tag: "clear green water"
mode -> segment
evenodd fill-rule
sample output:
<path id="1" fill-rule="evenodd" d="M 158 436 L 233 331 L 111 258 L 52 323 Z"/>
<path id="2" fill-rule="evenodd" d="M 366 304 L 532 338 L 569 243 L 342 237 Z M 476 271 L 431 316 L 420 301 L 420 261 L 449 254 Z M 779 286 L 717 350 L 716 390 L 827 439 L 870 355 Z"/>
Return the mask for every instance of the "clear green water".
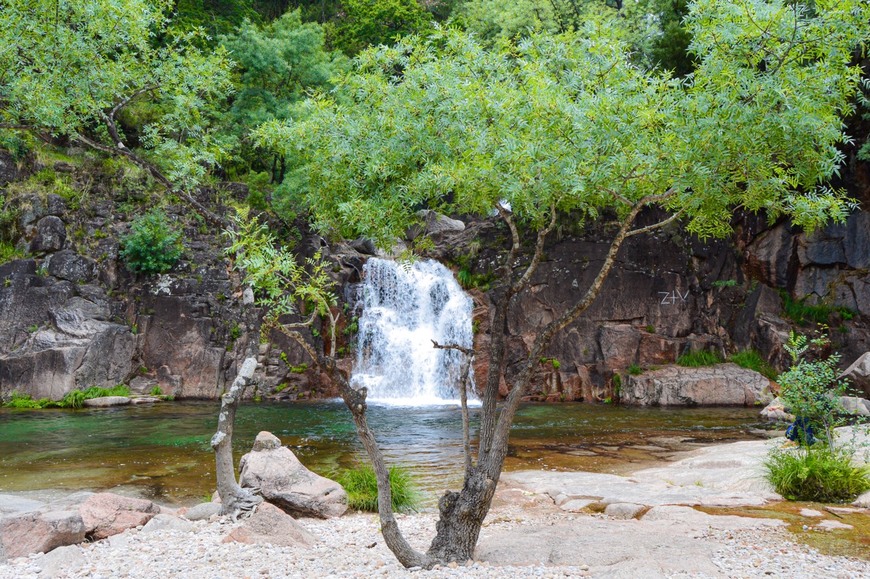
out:
<path id="1" fill-rule="evenodd" d="M 168 503 L 192 504 L 214 489 L 214 459 L 208 443 L 216 427 L 217 402 L 176 402 L 145 406 L 133 406 L 104 409 L 22 411 L 0 408 L 0 493 L 47 489 L 76 490 L 122 489 Z M 527 405 L 519 411 L 513 430 L 506 470 L 527 469 L 587 470 L 602 472 L 626 472 L 644 464 L 668 459 L 674 452 L 719 441 L 740 440 L 759 436 L 749 431 L 759 425 L 757 408 L 639 409 L 581 404 L 559 405 Z M 324 475 L 362 461 L 365 455 L 357 440 L 349 412 L 338 402 L 279 404 L 247 404 L 238 411 L 234 441 L 236 461 L 251 445 L 258 431 L 272 431 L 311 469 Z M 460 483 L 462 458 L 461 419 L 458 407 L 400 407 L 370 406 L 368 418 L 389 461 L 410 467 L 419 481 L 427 504 L 445 489 Z"/>

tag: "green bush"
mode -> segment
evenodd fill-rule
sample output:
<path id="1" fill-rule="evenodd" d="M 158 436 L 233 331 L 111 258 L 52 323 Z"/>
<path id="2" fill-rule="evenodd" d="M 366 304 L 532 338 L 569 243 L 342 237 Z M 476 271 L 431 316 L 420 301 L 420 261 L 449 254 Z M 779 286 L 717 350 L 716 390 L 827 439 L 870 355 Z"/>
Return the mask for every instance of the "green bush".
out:
<path id="1" fill-rule="evenodd" d="M 363 511 L 372 512 L 378 512 L 378 497 L 376 476 L 372 467 L 367 465 L 342 471 L 336 479 L 344 488 L 348 495 L 348 504 L 351 508 Z M 414 511 L 418 502 L 418 496 L 411 479 L 410 471 L 402 467 L 394 467 L 390 470 L 389 475 L 393 510 L 401 512 Z"/>
<path id="2" fill-rule="evenodd" d="M 131 392 L 128 386 L 121 384 L 119 384 L 111 388 L 105 388 L 93 386 L 84 391 L 85 399 L 89 399 L 94 398 L 110 396 L 129 396 Z"/>
<path id="3" fill-rule="evenodd" d="M 771 379 L 776 378 L 777 373 L 773 367 L 756 351 L 751 349 L 738 352 L 731 356 L 728 360 L 740 366 L 758 372 Z"/>
<path id="4" fill-rule="evenodd" d="M 168 272 L 182 255 L 181 233 L 173 228 L 164 212 L 160 210 L 153 210 L 134 220 L 131 226 L 131 232 L 121 240 L 123 248 L 120 252 L 130 270 L 139 273 L 148 274 L 158 274 Z"/>
<path id="5" fill-rule="evenodd" d="M 631 375 L 639 375 L 643 373 L 643 371 L 642 367 L 635 363 L 632 363 L 628 368 L 628 373 Z"/>
<path id="6" fill-rule="evenodd" d="M 697 367 L 708 366 L 720 363 L 723 361 L 720 355 L 714 352 L 704 351 L 698 351 L 696 352 L 688 352 L 678 357 L 677 362 L 678 365 L 688 367 Z"/>
<path id="7" fill-rule="evenodd" d="M 811 346 L 825 346 L 828 342 L 826 338 L 809 340 L 804 336 L 791 332 L 789 341 L 783 346 L 792 358 L 792 368 L 775 378 L 781 387 L 780 398 L 791 413 L 808 421 L 818 437 L 826 444 L 831 445 L 833 441 L 833 429 L 845 423 L 845 411 L 839 398 L 845 394 L 848 384 L 846 380 L 839 378 L 840 372 L 837 366 L 841 357 L 837 354 L 810 361 L 803 356 Z"/>
<path id="8" fill-rule="evenodd" d="M 24 252 L 20 251 L 10 242 L 0 239 L 0 264 L 6 263 L 13 260 L 22 258 L 26 255 Z"/>
<path id="9" fill-rule="evenodd" d="M 851 461 L 851 453 L 820 445 L 809 448 L 803 447 L 775 450 L 769 454 L 765 462 L 766 476 L 776 491 L 788 500 L 827 502 L 842 502 L 851 501 L 860 494 L 870 489 L 870 466 L 855 467 Z"/>
<path id="10" fill-rule="evenodd" d="M 22 409 L 34 409 L 46 407 L 46 404 L 52 402 L 49 398 L 45 398 L 37 400 L 33 400 L 31 396 L 16 392 L 12 392 L 10 400 L 3 405 L 4 407 Z"/>

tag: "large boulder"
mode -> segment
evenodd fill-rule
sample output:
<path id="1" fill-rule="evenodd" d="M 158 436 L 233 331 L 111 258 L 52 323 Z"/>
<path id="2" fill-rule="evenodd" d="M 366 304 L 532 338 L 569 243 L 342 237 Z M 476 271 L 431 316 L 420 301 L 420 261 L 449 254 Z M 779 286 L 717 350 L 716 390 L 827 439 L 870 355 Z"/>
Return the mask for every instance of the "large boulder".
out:
<path id="1" fill-rule="evenodd" d="M 140 525 L 144 525 L 160 512 L 159 507 L 152 502 L 144 499 L 131 498 L 109 493 L 96 493 L 83 502 L 79 508 L 88 536 L 94 539 L 103 539 Z"/>
<path id="2" fill-rule="evenodd" d="M 629 405 L 652 406 L 742 405 L 747 406 L 771 401 L 771 381 L 757 372 L 743 368 L 732 363 L 727 363 L 706 367 L 692 368 L 672 366 L 634 376 L 628 376 L 620 397 L 621 402 Z"/>
<path id="3" fill-rule="evenodd" d="M 321 518 L 329 518 L 341 516 L 347 510 L 347 495 L 343 488 L 336 482 L 316 474 L 305 468 L 290 450 L 282 445 L 279 439 L 271 433 L 263 431 L 258 434 L 251 452 L 242 457 L 240 463 L 240 484 L 245 487 L 258 488 L 265 500 L 274 504 L 293 516 L 311 516 Z"/>
<path id="4" fill-rule="evenodd" d="M 864 392 L 865 397 L 870 398 L 870 352 L 866 352 L 856 360 L 842 373 L 841 377 L 849 379 L 854 386 Z"/>
<path id="5" fill-rule="evenodd" d="M 0 519 L 0 561 L 9 558 L 13 558 L 41 552 L 46 553 L 58 547 L 83 542 L 86 536 L 86 527 L 78 511 L 66 510 L 64 511 L 32 511 Z"/>

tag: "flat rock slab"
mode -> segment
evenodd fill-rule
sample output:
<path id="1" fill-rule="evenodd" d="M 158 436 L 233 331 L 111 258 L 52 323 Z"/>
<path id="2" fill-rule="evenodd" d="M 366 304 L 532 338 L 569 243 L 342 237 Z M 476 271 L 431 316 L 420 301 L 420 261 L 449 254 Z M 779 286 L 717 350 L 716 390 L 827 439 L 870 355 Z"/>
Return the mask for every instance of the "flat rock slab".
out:
<path id="1" fill-rule="evenodd" d="M 646 506 L 667 505 L 756 506 L 771 500 L 781 500 L 764 478 L 762 463 L 770 448 L 780 442 L 774 440 L 746 441 L 698 449 L 687 454 L 685 458 L 661 467 L 641 470 L 630 476 L 582 472 L 521 471 L 502 474 L 502 478 L 531 491 L 546 494 L 555 500 L 594 500 L 605 504 L 618 503 L 633 503 Z"/>
<path id="2" fill-rule="evenodd" d="M 482 531 L 476 554 L 477 559 L 504 565 L 528 565 L 535 564 L 588 566 L 591 576 L 632 577 L 663 577 L 679 574 L 691 576 L 720 576 L 722 572 L 712 563 L 712 556 L 719 546 L 712 542 L 695 539 L 673 521 L 614 520 L 583 517 L 581 522 L 565 523 L 543 526 L 524 526 L 510 530 Z"/>
<path id="3" fill-rule="evenodd" d="M 0 494 L 0 518 L 7 515 L 12 514 L 38 510 L 47 505 L 42 501 L 25 498 L 20 496 L 4 494 Z"/>
<path id="4" fill-rule="evenodd" d="M 129 405 L 131 402 L 131 398 L 123 396 L 106 396 L 104 397 L 100 397 L 84 400 L 82 404 L 86 407 L 109 407 L 125 405 Z"/>

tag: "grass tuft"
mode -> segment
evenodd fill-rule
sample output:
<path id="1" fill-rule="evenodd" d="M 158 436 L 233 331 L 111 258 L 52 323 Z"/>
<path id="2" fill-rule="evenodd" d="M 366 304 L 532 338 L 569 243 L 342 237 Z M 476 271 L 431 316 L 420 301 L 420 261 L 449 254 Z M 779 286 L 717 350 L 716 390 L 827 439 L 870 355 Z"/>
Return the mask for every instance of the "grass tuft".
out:
<path id="1" fill-rule="evenodd" d="M 109 396 L 130 396 L 130 390 L 127 386 L 120 384 L 111 388 L 91 387 L 83 391 L 79 390 L 73 390 L 67 393 L 63 399 L 57 401 L 46 398 L 35 400 L 29 395 L 13 392 L 9 401 L 3 404 L 4 407 L 22 409 L 65 408 L 79 409 L 83 407 L 83 402 L 88 399 Z"/>
<path id="2" fill-rule="evenodd" d="M 770 379 L 775 379 L 777 375 L 776 370 L 754 349 L 740 351 L 729 357 L 730 361 L 744 368 L 756 371 L 761 374 Z"/>
<path id="3" fill-rule="evenodd" d="M 676 363 L 681 366 L 690 367 L 699 367 L 708 366 L 720 363 L 723 361 L 718 353 L 706 351 L 698 351 L 694 352 L 688 352 L 678 357 Z"/>
<path id="4" fill-rule="evenodd" d="M 820 445 L 816 448 L 798 447 L 773 451 L 765 461 L 766 477 L 777 492 L 787 499 L 795 501 L 840 502 L 850 501 L 862 493 L 870 489 L 870 467 L 852 465 L 850 453 L 835 450 Z"/>
<path id="5" fill-rule="evenodd" d="M 348 504 L 350 508 L 368 512 L 378 512 L 378 504 L 377 480 L 373 468 L 367 465 L 345 470 L 336 479 L 344 488 L 348 495 Z M 413 483 L 410 471 L 402 467 L 392 467 L 389 474 L 393 510 L 400 512 L 414 511 L 418 502 L 418 495 Z"/>

